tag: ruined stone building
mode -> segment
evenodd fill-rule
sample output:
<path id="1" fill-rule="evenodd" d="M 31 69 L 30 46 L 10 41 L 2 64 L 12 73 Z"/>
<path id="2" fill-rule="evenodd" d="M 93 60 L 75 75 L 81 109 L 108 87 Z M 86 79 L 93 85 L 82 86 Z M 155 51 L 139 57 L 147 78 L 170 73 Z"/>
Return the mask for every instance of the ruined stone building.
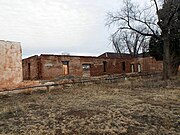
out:
<path id="1" fill-rule="evenodd" d="M 0 40 L 0 88 L 7 87 L 10 85 L 19 83 L 20 82 L 23 80 L 22 71 L 22 55 L 21 44 L 19 42 L 15 42 Z"/>
<path id="2" fill-rule="evenodd" d="M 120 57 L 116 57 L 116 56 L 109 53 L 104 53 L 98 57 L 84 56 L 80 56 L 58 55 L 51 55 L 43 54 L 39 56 L 36 55 L 25 59 L 23 59 L 23 78 L 26 80 L 37 80 L 52 79 L 57 77 L 62 76 L 70 75 L 80 77 L 89 77 L 106 75 L 121 74 L 128 73 L 153 72 L 157 72 L 162 71 L 162 62 L 157 61 L 153 58 L 151 57 L 141 58 L 133 58 L 128 56 Z"/>

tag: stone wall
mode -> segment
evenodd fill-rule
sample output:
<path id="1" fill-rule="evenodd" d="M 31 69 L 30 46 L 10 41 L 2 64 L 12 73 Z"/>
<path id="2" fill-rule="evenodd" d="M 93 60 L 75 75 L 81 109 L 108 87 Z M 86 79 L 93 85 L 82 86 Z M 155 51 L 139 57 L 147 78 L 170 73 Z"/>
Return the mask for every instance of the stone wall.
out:
<path id="1" fill-rule="evenodd" d="M 0 40 L 0 88 L 5 88 L 12 85 L 16 84 L 22 81 L 23 80 L 22 73 L 22 53 L 21 46 L 19 42 L 15 42 L 7 41 Z"/>

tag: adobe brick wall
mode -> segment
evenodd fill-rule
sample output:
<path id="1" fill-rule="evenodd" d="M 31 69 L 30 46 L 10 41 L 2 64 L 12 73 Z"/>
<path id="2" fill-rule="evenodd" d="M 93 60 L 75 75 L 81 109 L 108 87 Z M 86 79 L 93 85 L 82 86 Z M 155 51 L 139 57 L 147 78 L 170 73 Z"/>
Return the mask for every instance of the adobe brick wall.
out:
<path id="1" fill-rule="evenodd" d="M 23 79 L 26 80 L 36 80 L 40 78 L 39 75 L 39 68 L 38 63 L 39 65 L 39 59 L 37 55 L 30 57 L 26 59 L 23 59 L 22 63 L 23 67 Z"/>
<path id="2" fill-rule="evenodd" d="M 130 71 L 130 64 L 133 60 L 134 59 L 130 59 L 110 58 L 105 58 L 93 57 L 81 56 L 77 56 L 49 55 L 43 55 L 39 56 L 34 56 L 23 60 L 23 78 L 26 80 L 48 79 L 52 79 L 60 76 L 64 76 L 63 69 L 63 61 L 68 61 L 69 63 L 69 75 L 80 77 L 82 77 L 84 74 L 82 66 L 83 64 L 87 64 L 91 65 L 90 72 L 89 76 L 97 76 L 115 74 L 119 74 L 123 73 L 122 68 L 122 62 L 126 62 L 126 68 L 125 72 L 129 73 Z M 104 66 L 103 62 L 106 62 L 106 71 L 104 71 Z M 29 67 L 28 65 L 29 62 Z"/>
<path id="3" fill-rule="evenodd" d="M 81 76 L 82 72 L 81 68 L 80 59 L 79 57 L 64 56 L 52 55 L 42 55 L 40 56 L 41 64 L 41 79 L 51 79 L 59 76 L 63 76 L 64 75 L 63 72 L 63 61 L 68 61 L 69 63 L 69 74 L 75 76 Z"/>
<path id="4" fill-rule="evenodd" d="M 146 57 L 144 58 L 138 58 L 134 60 L 136 64 L 137 63 L 141 64 L 142 72 L 161 72 L 163 69 L 163 65 L 162 61 L 156 61 L 155 58 L 151 57 Z M 137 67 L 137 64 L 136 65 Z"/>
<path id="5" fill-rule="evenodd" d="M 112 74 L 119 74 L 123 73 L 122 68 L 122 62 L 125 62 L 126 66 L 126 68 L 125 72 L 129 73 L 130 71 L 130 67 L 129 65 L 133 59 L 129 59 L 113 58 L 108 58 L 92 57 L 81 57 L 81 64 L 91 64 L 91 76 L 109 75 Z M 106 72 L 104 72 L 104 67 L 103 62 L 106 62 L 107 63 Z"/>
<path id="6" fill-rule="evenodd" d="M 81 77 L 83 76 L 83 70 L 82 65 L 85 64 L 89 64 L 91 65 L 90 72 L 90 76 L 97 76 L 113 74 L 119 74 L 123 73 L 121 65 L 123 64 L 120 64 L 124 61 L 126 62 L 126 72 L 130 72 L 130 67 L 129 65 L 133 59 L 129 60 L 123 60 L 118 58 L 99 58 L 95 57 L 77 56 L 71 56 L 53 55 L 42 55 L 40 56 L 41 66 L 41 79 L 51 79 L 60 76 L 64 76 L 62 66 L 63 68 L 63 61 L 68 61 L 69 63 L 69 75 Z M 103 62 L 105 62 L 107 63 L 106 67 L 106 71 L 104 73 L 104 67 Z"/>
<path id="7" fill-rule="evenodd" d="M 81 56 L 51 55 L 41 55 L 39 56 L 34 56 L 23 60 L 23 71 L 24 79 L 32 79 L 30 80 L 40 79 L 44 80 L 45 79 L 52 79 L 60 76 L 64 76 L 65 75 L 63 71 L 63 63 L 64 61 L 68 61 L 69 71 L 69 75 L 80 77 L 87 76 L 96 76 L 107 75 L 127 73 L 131 73 L 131 64 L 134 64 L 134 71 L 138 73 L 138 64 L 142 65 L 141 66 L 141 72 L 149 72 L 162 71 L 162 62 L 157 62 L 154 58 L 150 57 L 142 58 L 105 58 L 95 57 Z M 82 65 L 85 64 L 91 65 L 90 67 L 90 71 L 84 71 Z M 123 71 L 123 68 L 122 63 L 125 62 L 125 71 Z M 106 63 L 106 71 L 104 71 L 104 63 Z M 28 63 L 30 63 L 30 68 L 32 69 L 28 69 Z"/>
<path id="8" fill-rule="evenodd" d="M 0 40 L 0 74 L 0 86 L 1 88 L 5 88 L 11 85 L 17 84 L 23 80 L 22 71 L 22 55 L 21 44 L 19 42 L 15 42 L 7 41 Z"/>

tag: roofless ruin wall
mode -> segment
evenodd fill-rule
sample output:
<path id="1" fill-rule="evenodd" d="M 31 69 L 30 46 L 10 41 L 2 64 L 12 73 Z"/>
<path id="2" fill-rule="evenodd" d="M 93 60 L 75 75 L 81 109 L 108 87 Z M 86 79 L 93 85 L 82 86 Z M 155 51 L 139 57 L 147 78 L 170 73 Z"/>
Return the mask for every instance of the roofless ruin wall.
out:
<path id="1" fill-rule="evenodd" d="M 0 88 L 5 88 L 11 85 L 17 84 L 17 83 L 21 82 L 23 78 L 22 75 L 22 55 L 21 44 L 19 42 L 15 42 L 7 41 L 0 40 Z"/>

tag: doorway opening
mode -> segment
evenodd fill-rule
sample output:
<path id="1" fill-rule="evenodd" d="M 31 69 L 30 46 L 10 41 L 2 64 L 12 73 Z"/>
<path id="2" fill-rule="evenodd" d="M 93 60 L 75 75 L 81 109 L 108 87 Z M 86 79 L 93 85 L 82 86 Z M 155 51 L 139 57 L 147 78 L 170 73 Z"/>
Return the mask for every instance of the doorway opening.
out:
<path id="1" fill-rule="evenodd" d="M 32 64 L 28 63 L 28 80 L 32 79 L 31 78 L 31 65 Z"/>
<path id="2" fill-rule="evenodd" d="M 134 73 L 135 71 L 134 64 L 132 64 L 130 65 L 131 69 L 131 72 Z"/>
<path id="3" fill-rule="evenodd" d="M 103 72 L 106 72 L 107 70 L 107 62 L 105 61 L 103 61 Z"/>
<path id="4" fill-rule="evenodd" d="M 63 67 L 63 75 L 68 75 L 69 73 L 69 61 L 62 61 Z"/>
<path id="5" fill-rule="evenodd" d="M 82 64 L 83 76 L 84 77 L 90 77 L 90 74 L 91 64 Z"/>
<path id="6" fill-rule="evenodd" d="M 125 62 L 122 62 L 121 66 L 122 68 L 122 72 L 125 72 L 126 66 L 125 67 Z"/>

